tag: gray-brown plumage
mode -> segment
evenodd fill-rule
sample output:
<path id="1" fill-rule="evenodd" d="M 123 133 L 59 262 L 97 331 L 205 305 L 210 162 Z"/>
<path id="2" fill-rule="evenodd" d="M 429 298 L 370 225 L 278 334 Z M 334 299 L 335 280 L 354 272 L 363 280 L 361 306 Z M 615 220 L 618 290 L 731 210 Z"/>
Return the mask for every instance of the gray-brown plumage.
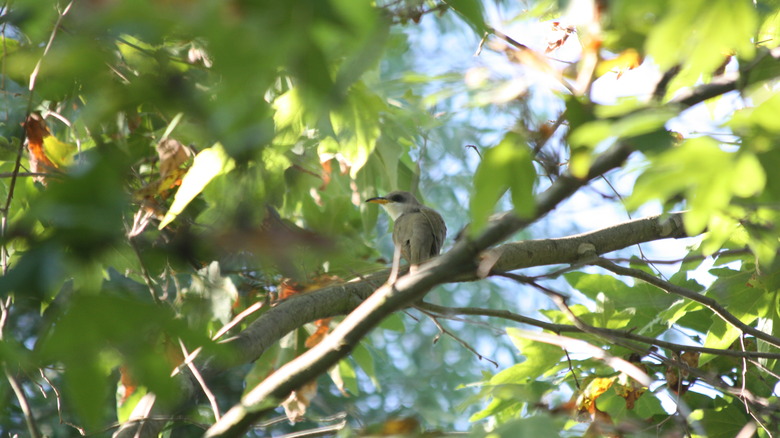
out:
<path id="1" fill-rule="evenodd" d="M 394 191 L 383 197 L 377 197 L 369 199 L 365 202 L 377 203 L 382 205 L 394 221 L 393 240 L 395 246 L 400 249 L 401 256 L 412 265 L 417 265 L 439 254 L 446 236 L 446 226 L 440 214 L 434 210 L 421 204 L 411 193 L 403 191 Z"/>

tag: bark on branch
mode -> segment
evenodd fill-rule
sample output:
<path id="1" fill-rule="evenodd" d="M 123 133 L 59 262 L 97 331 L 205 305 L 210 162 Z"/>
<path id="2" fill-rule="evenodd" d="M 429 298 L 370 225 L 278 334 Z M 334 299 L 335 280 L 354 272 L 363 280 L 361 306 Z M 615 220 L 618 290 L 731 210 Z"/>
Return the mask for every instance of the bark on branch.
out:
<path id="1" fill-rule="evenodd" d="M 205 433 L 207 437 L 241 437 L 252 423 L 271 410 L 292 391 L 321 374 L 347 355 L 358 342 L 387 316 L 419 300 L 436 285 L 456 279 L 462 272 L 476 272 L 479 264 L 476 259 L 481 252 L 505 239 L 520 229 L 545 215 L 591 180 L 611 170 L 621 166 L 633 150 L 627 143 L 619 143 L 602 154 L 594 162 L 586 179 L 579 179 L 567 174 L 562 176 L 537 198 L 536 213 L 531 217 L 522 219 L 512 215 L 506 215 L 488 226 L 474 241 L 465 240 L 458 242 L 452 250 L 421 266 L 418 271 L 402 277 L 392 284 L 384 284 L 343 320 L 325 340 L 279 369 L 249 392 Z"/>
<path id="2" fill-rule="evenodd" d="M 536 219 L 545 215 L 590 180 L 621 165 L 632 151 L 628 144 L 620 143 L 597 158 L 588 176 L 581 180 L 568 175 L 562 176 L 546 191 L 537 198 L 537 213 L 533 218 L 523 219 L 508 215 L 493 224 L 473 241 L 460 243 L 453 250 L 433 261 L 415 275 L 402 277 L 395 285 L 395 290 L 389 287 L 380 288 L 376 295 L 384 298 L 382 303 L 373 302 L 344 320 L 338 337 L 331 336 L 331 340 L 292 362 L 279 377 L 268 381 L 262 392 L 274 398 L 288 393 L 346 355 L 353 344 L 385 316 L 419 299 L 437 283 L 476 278 L 476 256 Z M 205 376 L 235 365 L 255 360 L 271 345 L 289 331 L 318 318 L 345 314 L 354 310 L 386 280 L 387 273 L 383 272 L 357 282 L 338 285 L 290 299 L 274 308 L 229 342 L 239 354 L 229 363 L 216 364 L 209 362 L 201 366 Z M 591 233 L 559 239 L 520 242 L 504 245 L 493 250 L 498 257 L 491 269 L 504 271 L 548 264 L 576 262 L 584 253 L 602 254 L 638 243 L 684 235 L 677 215 L 671 215 L 667 223 L 662 223 L 656 218 L 647 218 Z M 673 100 L 668 104 L 688 107 L 737 88 L 741 78 L 724 76 L 711 84 L 704 84 Z M 219 424 L 209 433 L 213 436 L 236 436 L 259 416 L 255 406 L 239 405 L 230 419 Z M 122 425 L 115 437 L 154 437 L 163 425 L 158 421 L 142 421 L 147 412 L 134 416 L 138 421 Z M 181 374 L 183 399 L 192 399 L 194 388 Z M 471 278 L 455 277 L 451 272 L 471 272 Z M 772 58 L 780 59 L 780 50 L 768 52 Z M 613 240 L 618 234 L 627 239 L 622 241 Z M 163 414 L 155 407 L 152 412 Z M 348 333 L 350 327 L 356 331 Z"/>

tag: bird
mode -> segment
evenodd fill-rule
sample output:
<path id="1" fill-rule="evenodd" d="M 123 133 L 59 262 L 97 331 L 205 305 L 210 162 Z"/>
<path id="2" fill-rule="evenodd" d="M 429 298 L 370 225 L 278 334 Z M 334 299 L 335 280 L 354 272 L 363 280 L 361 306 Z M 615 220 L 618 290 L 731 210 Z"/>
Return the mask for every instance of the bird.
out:
<path id="1" fill-rule="evenodd" d="M 394 245 L 401 255 L 410 265 L 415 266 L 439 254 L 446 236 L 446 225 L 441 215 L 433 209 L 421 204 L 414 195 L 405 191 L 393 191 L 383 197 L 370 198 L 365 202 L 380 204 L 384 208 L 394 221 L 393 238 Z"/>

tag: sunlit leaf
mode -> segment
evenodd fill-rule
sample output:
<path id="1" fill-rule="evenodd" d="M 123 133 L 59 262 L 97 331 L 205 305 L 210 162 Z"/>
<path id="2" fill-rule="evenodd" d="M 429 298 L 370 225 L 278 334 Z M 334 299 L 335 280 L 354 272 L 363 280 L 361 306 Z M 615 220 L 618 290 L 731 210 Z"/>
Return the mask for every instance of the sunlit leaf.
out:
<path id="1" fill-rule="evenodd" d="M 756 11 L 748 0 L 720 0 L 714 1 L 695 0 L 691 1 L 672 3 L 670 8 L 648 36 L 647 52 L 664 71 L 681 62 L 685 69 L 692 71 L 694 80 L 702 73 L 711 73 L 723 62 L 726 55 L 732 52 L 743 58 L 750 59 L 756 50 L 752 41 L 757 25 Z"/>
<path id="2" fill-rule="evenodd" d="M 486 151 L 474 178 L 474 193 L 471 198 L 470 206 L 472 222 L 471 233 L 476 233 L 484 227 L 490 215 L 494 213 L 495 205 L 507 190 L 511 190 L 513 204 L 516 213 L 521 217 L 530 215 L 534 210 L 533 189 L 536 176 L 536 172 L 530 158 L 530 153 L 522 136 L 510 132 L 497 146 Z"/>
<path id="3" fill-rule="evenodd" d="M 483 7 L 481 2 L 477 0 L 446 0 L 446 3 L 462 16 L 473 29 L 480 34 L 480 35 L 488 30 L 484 17 Z"/>
<path id="4" fill-rule="evenodd" d="M 193 164 L 183 178 L 182 183 L 174 198 L 174 201 L 170 208 L 161 222 L 158 228 L 162 229 L 174 220 L 184 209 L 204 188 L 212 179 L 218 175 L 226 173 L 233 169 L 234 163 L 224 150 L 221 145 L 217 144 L 210 148 L 204 149 L 195 156 Z"/>

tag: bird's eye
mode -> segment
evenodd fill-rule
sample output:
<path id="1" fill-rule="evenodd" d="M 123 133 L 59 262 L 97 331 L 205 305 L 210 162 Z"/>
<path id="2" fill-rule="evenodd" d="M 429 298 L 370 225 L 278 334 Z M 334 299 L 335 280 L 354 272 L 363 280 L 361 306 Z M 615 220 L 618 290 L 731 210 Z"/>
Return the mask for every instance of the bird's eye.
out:
<path id="1" fill-rule="evenodd" d="M 396 194 L 392 196 L 391 195 L 390 200 L 393 202 L 399 202 L 399 203 L 404 201 L 403 196 L 399 194 Z"/>

